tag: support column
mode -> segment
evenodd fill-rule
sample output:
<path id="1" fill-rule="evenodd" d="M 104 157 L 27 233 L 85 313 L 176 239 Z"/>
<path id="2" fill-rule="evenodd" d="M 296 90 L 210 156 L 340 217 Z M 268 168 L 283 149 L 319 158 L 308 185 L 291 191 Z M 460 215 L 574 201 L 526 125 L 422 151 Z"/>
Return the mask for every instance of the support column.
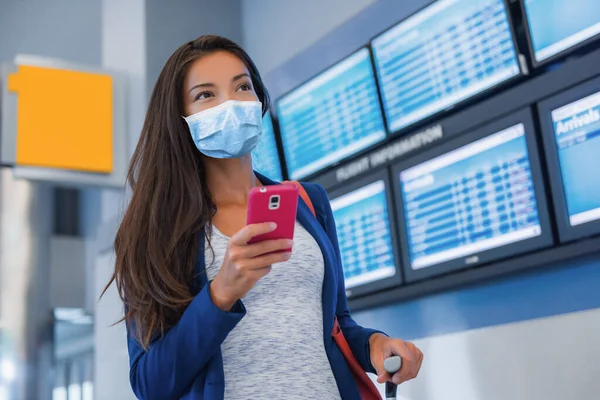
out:
<path id="1" fill-rule="evenodd" d="M 47 184 L 14 179 L 10 168 L 0 168 L 0 175 L 0 359 L 0 398 L 8 400 L 21 400 L 34 399 L 47 400 L 51 398 L 51 384 L 49 378 L 52 356 L 52 316 L 49 301 L 49 284 L 50 243 L 52 220 L 52 196 L 51 187 Z"/>

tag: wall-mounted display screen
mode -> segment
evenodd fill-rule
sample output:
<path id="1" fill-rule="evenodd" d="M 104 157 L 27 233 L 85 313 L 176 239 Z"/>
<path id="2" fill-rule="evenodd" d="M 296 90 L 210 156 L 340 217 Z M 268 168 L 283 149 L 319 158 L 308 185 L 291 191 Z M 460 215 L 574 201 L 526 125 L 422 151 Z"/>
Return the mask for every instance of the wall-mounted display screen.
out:
<path id="1" fill-rule="evenodd" d="M 391 221 L 392 212 L 389 197 L 390 190 L 387 177 L 381 173 L 332 194 L 331 204 L 337 227 L 337 233 L 343 263 L 345 285 L 349 294 L 355 295 L 375 287 L 380 288 L 400 283 L 400 271 L 397 266 L 399 261 L 395 248 L 395 239 L 394 225 Z"/>
<path id="2" fill-rule="evenodd" d="M 401 196 L 409 271 L 415 271 L 458 261 L 457 267 L 481 262 L 486 252 L 503 248 L 501 255 L 510 253 L 510 245 L 527 241 L 549 233 L 543 225 L 547 219 L 542 182 L 538 169 L 539 163 L 537 156 L 531 157 L 532 146 L 528 145 L 528 133 L 525 122 L 519 122 L 456 147 L 397 172 L 397 176 Z M 540 203 L 544 204 L 540 213 Z"/>
<path id="3" fill-rule="evenodd" d="M 573 226 L 600 219 L 600 179 L 594 179 L 593 172 L 600 171 L 600 93 L 591 96 L 553 111 L 552 116 L 559 157 L 565 190 L 570 223 Z"/>
<path id="4" fill-rule="evenodd" d="M 600 233 L 600 179 L 596 176 L 600 170 L 600 80 L 596 79 L 545 101 L 539 105 L 548 162 L 548 167 L 561 240 L 568 240 L 590 235 Z"/>
<path id="5" fill-rule="evenodd" d="M 288 172 L 291 179 L 300 179 L 316 173 L 385 139 L 386 135 L 370 54 L 368 48 L 364 48 L 277 100 L 277 113 Z"/>
<path id="6" fill-rule="evenodd" d="M 372 42 L 377 74 L 382 91 L 383 103 L 389 131 L 396 132 L 487 90 L 520 74 L 520 68 L 506 6 L 503 0 L 439 0 L 377 37 Z"/>
<path id="7" fill-rule="evenodd" d="M 281 182 L 283 178 L 281 163 L 277 147 L 274 128 L 272 118 L 268 112 L 263 118 L 263 132 L 259 143 L 253 154 L 253 162 L 255 170 L 260 173 L 277 182 Z"/>
<path id="8" fill-rule="evenodd" d="M 531 48 L 536 63 L 542 63 L 566 52 L 600 35 L 600 7 L 597 0 L 523 0 L 527 21 Z"/>

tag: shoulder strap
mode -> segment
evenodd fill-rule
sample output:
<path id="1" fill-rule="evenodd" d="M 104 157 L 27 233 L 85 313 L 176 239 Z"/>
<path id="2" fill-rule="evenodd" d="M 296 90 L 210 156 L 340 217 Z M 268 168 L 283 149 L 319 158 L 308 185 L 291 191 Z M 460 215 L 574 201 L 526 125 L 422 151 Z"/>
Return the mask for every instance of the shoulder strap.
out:
<path id="1" fill-rule="evenodd" d="M 316 217 L 316 213 L 310 197 L 305 189 L 300 182 L 296 181 L 297 180 L 293 180 L 291 181 L 287 181 L 283 183 L 290 183 L 297 187 L 299 192 L 299 195 L 306 204 L 314 216 Z"/>

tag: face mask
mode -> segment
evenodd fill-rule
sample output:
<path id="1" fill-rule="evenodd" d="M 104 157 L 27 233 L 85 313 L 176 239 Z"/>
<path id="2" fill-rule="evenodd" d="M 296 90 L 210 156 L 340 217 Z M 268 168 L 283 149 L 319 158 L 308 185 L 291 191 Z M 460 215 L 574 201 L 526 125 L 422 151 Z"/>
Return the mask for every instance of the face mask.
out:
<path id="1" fill-rule="evenodd" d="M 230 100 L 210 109 L 199 112 L 185 118 L 188 125 L 194 142 L 199 151 L 210 158 L 239 158 L 252 152 L 259 142 L 262 131 L 262 104 L 257 101 L 240 101 Z"/>

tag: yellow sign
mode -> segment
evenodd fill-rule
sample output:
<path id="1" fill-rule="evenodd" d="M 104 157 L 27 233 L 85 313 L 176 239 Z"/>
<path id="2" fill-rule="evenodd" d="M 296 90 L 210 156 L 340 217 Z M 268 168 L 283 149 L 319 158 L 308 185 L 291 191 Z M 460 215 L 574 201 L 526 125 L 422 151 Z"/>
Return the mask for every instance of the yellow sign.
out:
<path id="1" fill-rule="evenodd" d="M 113 78 L 109 75 L 65 70 L 43 67 L 19 65 L 18 72 L 9 75 L 7 90 L 17 93 L 17 114 L 16 165 L 55 168 L 102 173 L 110 173 L 113 169 Z"/>

